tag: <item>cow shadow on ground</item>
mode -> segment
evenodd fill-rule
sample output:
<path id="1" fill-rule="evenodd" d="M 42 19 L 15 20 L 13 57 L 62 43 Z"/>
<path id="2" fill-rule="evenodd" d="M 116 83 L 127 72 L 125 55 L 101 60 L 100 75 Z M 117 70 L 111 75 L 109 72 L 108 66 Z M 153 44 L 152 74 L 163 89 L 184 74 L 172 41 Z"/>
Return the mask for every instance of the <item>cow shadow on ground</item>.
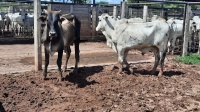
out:
<path id="1" fill-rule="evenodd" d="M 158 76 L 159 72 L 160 71 L 156 71 L 155 74 L 151 74 L 151 70 L 134 70 L 134 73 L 141 75 L 149 75 Z M 185 74 L 186 73 L 184 73 L 180 71 L 164 71 L 163 76 L 172 77 L 173 76 L 177 76 Z"/>
<path id="2" fill-rule="evenodd" d="M 97 82 L 97 84 L 99 83 L 94 80 L 90 80 L 92 81 L 87 80 L 88 77 L 100 72 L 102 72 L 103 68 L 104 70 L 103 66 L 94 66 L 90 67 L 81 67 L 78 69 L 78 73 L 76 74 L 72 74 L 74 73 L 67 75 L 66 76 L 64 79 L 66 81 L 73 82 L 71 83 L 78 84 L 76 85 L 80 88 L 83 88 L 89 85 L 96 84 Z"/>
<path id="3" fill-rule="evenodd" d="M 0 102 L 0 112 L 6 112 L 2 104 L 2 102 Z"/>

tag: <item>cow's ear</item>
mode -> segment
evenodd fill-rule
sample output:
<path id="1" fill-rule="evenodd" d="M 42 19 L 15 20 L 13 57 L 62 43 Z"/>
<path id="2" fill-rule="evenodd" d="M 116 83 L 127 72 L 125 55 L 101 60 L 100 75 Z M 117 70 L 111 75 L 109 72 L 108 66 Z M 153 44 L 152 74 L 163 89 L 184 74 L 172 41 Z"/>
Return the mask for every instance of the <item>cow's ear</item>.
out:
<path id="1" fill-rule="evenodd" d="M 62 22 L 66 19 L 62 17 L 58 20 L 61 22 Z"/>
<path id="2" fill-rule="evenodd" d="M 45 9 L 42 11 L 46 14 L 48 14 L 48 11 Z"/>
<path id="3" fill-rule="evenodd" d="M 61 10 L 59 10 L 58 13 L 59 15 L 61 12 Z"/>
<path id="4" fill-rule="evenodd" d="M 41 16 L 37 19 L 40 20 L 43 22 L 46 21 L 46 17 L 45 16 Z"/>

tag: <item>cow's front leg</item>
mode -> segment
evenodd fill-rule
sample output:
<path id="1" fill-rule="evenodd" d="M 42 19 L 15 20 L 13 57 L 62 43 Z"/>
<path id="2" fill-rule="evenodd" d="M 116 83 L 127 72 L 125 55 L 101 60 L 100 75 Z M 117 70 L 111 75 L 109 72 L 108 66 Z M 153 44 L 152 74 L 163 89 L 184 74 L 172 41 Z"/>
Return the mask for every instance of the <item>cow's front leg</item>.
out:
<path id="1" fill-rule="evenodd" d="M 58 68 L 59 76 L 57 79 L 59 80 L 57 81 L 62 81 L 62 73 L 61 69 L 62 61 L 63 49 L 60 49 L 58 52 L 57 64 Z"/>
<path id="2" fill-rule="evenodd" d="M 47 68 L 49 64 L 49 53 L 45 47 L 44 51 L 45 49 L 45 65 L 43 73 L 43 78 L 45 81 L 47 74 Z"/>
<path id="3" fill-rule="evenodd" d="M 66 72 L 67 70 L 67 66 L 69 58 L 70 58 L 71 52 L 70 46 L 68 46 L 65 50 L 66 55 L 66 59 L 65 64 L 63 68 L 63 71 Z"/>
<path id="4" fill-rule="evenodd" d="M 118 75 L 122 75 L 123 71 L 124 70 L 122 69 L 127 67 L 127 63 L 124 58 L 125 56 L 124 55 L 125 49 L 119 47 L 119 46 L 117 47 L 118 51 L 118 61 L 120 65 L 119 68 Z"/>
<path id="5" fill-rule="evenodd" d="M 125 64 L 124 68 L 128 73 L 129 74 L 133 74 L 133 69 L 131 69 L 126 59 L 126 58 L 128 54 L 129 50 L 125 50 L 124 57 L 123 61 L 124 59 L 124 64 Z"/>

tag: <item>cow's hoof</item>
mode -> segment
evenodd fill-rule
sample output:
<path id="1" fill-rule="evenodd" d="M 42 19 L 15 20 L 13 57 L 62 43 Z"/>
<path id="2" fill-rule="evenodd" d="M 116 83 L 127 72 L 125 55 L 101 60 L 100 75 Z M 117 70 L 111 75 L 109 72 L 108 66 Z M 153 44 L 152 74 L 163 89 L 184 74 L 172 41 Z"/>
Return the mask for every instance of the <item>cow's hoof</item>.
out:
<path id="1" fill-rule="evenodd" d="M 134 74 L 134 73 L 133 69 L 129 68 L 128 71 L 129 74 Z"/>
<path id="2" fill-rule="evenodd" d="M 155 75 L 156 72 L 152 70 L 150 73 L 150 75 Z"/>
<path id="3" fill-rule="evenodd" d="M 137 77 L 140 76 L 138 74 L 134 73 L 131 74 Z"/>
<path id="4" fill-rule="evenodd" d="M 63 72 L 66 72 L 67 70 L 66 66 L 63 67 Z"/>
<path id="5" fill-rule="evenodd" d="M 78 70 L 76 69 L 72 70 L 68 73 L 71 74 L 77 74 L 78 72 Z"/>
<path id="6" fill-rule="evenodd" d="M 158 76 L 158 77 L 162 77 L 163 75 L 163 73 L 159 73 Z"/>
<path id="7" fill-rule="evenodd" d="M 126 72 L 128 71 L 121 71 L 123 72 L 118 72 L 117 75 L 119 76 L 123 76 L 130 75 Z"/>
<path id="8" fill-rule="evenodd" d="M 48 79 L 45 77 L 47 77 L 47 73 L 43 73 L 43 80 L 44 80 Z"/>
<path id="9" fill-rule="evenodd" d="M 57 82 L 62 82 L 63 80 L 63 78 L 62 77 L 58 77 L 56 81 Z"/>

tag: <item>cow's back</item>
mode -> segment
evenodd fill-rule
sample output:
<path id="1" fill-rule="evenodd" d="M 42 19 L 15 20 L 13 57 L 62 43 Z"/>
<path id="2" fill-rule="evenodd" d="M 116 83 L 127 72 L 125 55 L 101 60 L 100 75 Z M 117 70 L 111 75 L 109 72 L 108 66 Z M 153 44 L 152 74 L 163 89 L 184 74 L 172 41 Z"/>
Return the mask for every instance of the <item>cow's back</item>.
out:
<path id="1" fill-rule="evenodd" d="M 156 21 L 144 23 L 138 23 L 126 24 L 122 24 L 118 25 L 119 27 L 114 31 L 113 36 L 114 39 L 113 40 L 117 42 L 117 43 L 122 45 L 125 47 L 134 47 L 138 48 L 141 46 L 150 46 L 157 45 L 159 44 L 164 45 L 163 41 L 168 41 L 169 31 L 169 27 L 167 23 L 163 21 L 157 20 Z"/>

